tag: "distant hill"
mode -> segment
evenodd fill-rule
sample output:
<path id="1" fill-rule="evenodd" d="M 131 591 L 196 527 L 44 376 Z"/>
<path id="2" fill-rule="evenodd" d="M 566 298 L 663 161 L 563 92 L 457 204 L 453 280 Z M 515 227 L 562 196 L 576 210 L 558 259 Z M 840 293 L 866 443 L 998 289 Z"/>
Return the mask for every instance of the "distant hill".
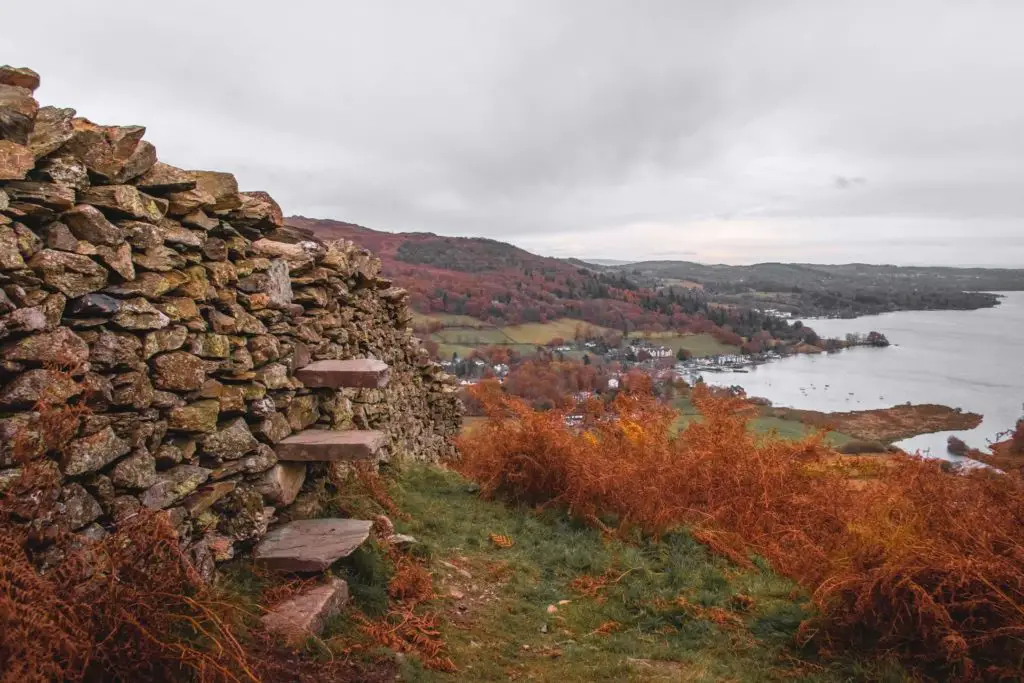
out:
<path id="1" fill-rule="evenodd" d="M 375 252 L 381 257 L 385 274 L 410 291 L 413 308 L 423 313 L 445 313 L 465 315 L 499 324 L 516 324 L 572 318 L 619 330 L 705 328 L 707 302 L 699 292 L 663 294 L 636 284 L 628 275 L 569 261 L 540 256 L 508 244 L 485 238 L 444 237 L 429 233 L 387 233 L 344 222 L 290 216 L 288 224 L 309 230 L 323 239 L 347 238 Z"/>
<path id="2" fill-rule="evenodd" d="M 1024 269 L 951 268 L 947 267 L 904 267 L 855 263 L 838 265 L 764 263 L 746 266 L 712 265 L 681 261 L 649 261 L 608 268 L 604 271 L 621 273 L 648 287 L 700 284 L 710 300 L 731 304 L 774 308 L 803 316 L 851 316 L 897 310 L 973 309 L 995 305 L 999 298 L 986 292 L 1024 290 Z"/>
<path id="3" fill-rule="evenodd" d="M 632 264 L 634 261 L 621 260 L 615 259 L 608 259 L 590 258 L 576 259 L 567 259 L 571 262 L 578 262 L 586 265 L 609 266 L 623 266 Z"/>
<path id="4" fill-rule="evenodd" d="M 292 225 L 309 230 L 323 239 L 348 238 L 381 256 L 385 274 L 410 291 L 412 306 L 419 312 L 464 315 L 503 326 L 571 318 L 622 331 L 644 330 L 709 331 L 726 326 L 748 339 L 764 328 L 777 337 L 789 334 L 774 312 L 795 317 L 822 316 L 852 316 L 896 310 L 972 309 L 996 305 L 999 298 L 985 292 L 1024 289 L 1024 270 L 1007 269 L 903 267 L 854 263 L 839 265 L 764 263 L 745 266 L 715 265 L 683 261 L 650 261 L 614 265 L 545 257 L 493 239 L 439 236 L 431 233 L 394 233 L 377 231 L 351 223 L 297 216 L 286 219 Z"/>
<path id="5" fill-rule="evenodd" d="M 754 352 L 777 341 L 797 342 L 813 337 L 813 330 L 791 325 L 780 318 L 745 307 L 719 305 L 709 301 L 701 288 L 647 286 L 628 274 L 603 266 L 540 256 L 508 244 L 489 239 L 438 236 L 430 233 L 388 233 L 345 222 L 293 217 L 286 222 L 324 239 L 349 239 L 379 254 L 385 274 L 410 292 L 411 307 L 435 321 L 447 316 L 468 316 L 496 327 L 557 322 L 564 327 L 568 318 L 626 334 L 640 331 L 702 334 L 722 348 L 741 347 Z"/>

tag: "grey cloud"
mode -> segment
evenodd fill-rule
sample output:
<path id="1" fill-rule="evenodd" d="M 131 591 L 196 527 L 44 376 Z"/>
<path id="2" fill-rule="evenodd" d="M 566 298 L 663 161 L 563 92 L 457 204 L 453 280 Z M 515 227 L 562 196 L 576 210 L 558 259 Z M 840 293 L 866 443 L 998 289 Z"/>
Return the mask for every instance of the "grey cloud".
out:
<path id="1" fill-rule="evenodd" d="M 840 175 L 836 175 L 833 182 L 837 189 L 844 190 L 858 185 L 862 185 L 867 182 L 865 178 L 861 177 L 849 177 Z"/>
<path id="2" fill-rule="evenodd" d="M 105 123 L 144 123 L 163 158 L 175 164 L 234 170 L 243 186 L 269 190 L 289 212 L 357 222 L 375 228 L 489 236 L 560 255 L 608 256 L 627 248 L 631 259 L 666 253 L 663 236 L 638 243 L 635 225 L 654 225 L 678 242 L 720 240 L 718 252 L 741 261 L 771 252 L 773 260 L 839 259 L 892 260 L 892 240 L 931 240 L 932 224 L 943 224 L 950 252 L 929 249 L 928 258 L 1024 266 L 1020 249 L 1000 248 L 1003 232 L 978 240 L 975 223 L 1010 225 L 1024 218 L 1024 133 L 1024 51 L 1016 33 L 1024 21 L 1024 3 L 941 0 L 867 0 L 857 3 L 647 0 L 539 0 L 483 3 L 472 0 L 271 3 L 264 0 L 181 1 L 172 8 L 114 0 L 51 3 L 43 24 L 33 3 L 6 3 L 0 10 L 4 25 L 40 27 L 6 34 L 2 60 L 34 67 L 44 75 L 39 97 Z M 828 252 L 810 250 L 783 227 L 799 224 L 829 245 Z"/>

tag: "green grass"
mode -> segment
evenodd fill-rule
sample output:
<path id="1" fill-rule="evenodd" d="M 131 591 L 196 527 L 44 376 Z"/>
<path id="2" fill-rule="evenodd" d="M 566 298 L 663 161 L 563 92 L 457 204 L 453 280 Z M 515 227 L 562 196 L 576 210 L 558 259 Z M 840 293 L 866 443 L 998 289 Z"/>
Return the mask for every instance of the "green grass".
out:
<path id="1" fill-rule="evenodd" d="M 802 439 L 818 430 L 813 427 L 796 421 L 770 417 L 758 417 L 748 423 L 751 428 L 758 433 L 765 434 L 773 432 L 782 438 L 794 440 Z M 826 443 L 836 447 L 854 440 L 850 435 L 835 431 L 829 431 L 826 437 Z"/>
<path id="2" fill-rule="evenodd" d="M 479 327 L 492 327 L 490 324 L 473 317 L 465 315 L 444 313 L 435 313 L 425 314 L 413 311 L 413 324 L 424 324 L 432 322 L 437 322 L 446 326 Z"/>
<path id="3" fill-rule="evenodd" d="M 431 335 L 433 339 L 441 343 L 479 346 L 484 345 L 500 345 L 514 343 L 502 330 L 494 327 L 486 328 L 474 328 L 473 327 L 448 327 Z"/>
<path id="4" fill-rule="evenodd" d="M 458 352 L 460 356 L 468 356 L 474 349 L 484 346 L 507 346 L 525 356 L 532 355 L 537 345 L 544 345 L 557 338 L 572 342 L 579 325 L 601 332 L 608 329 L 573 319 L 565 318 L 543 323 L 528 323 L 514 326 L 498 327 L 468 316 L 451 314 L 423 314 L 415 313 L 413 318 L 415 323 L 438 322 L 444 324 L 445 328 L 429 336 L 440 345 L 439 354 L 440 358 L 450 358 L 453 351 Z M 739 353 L 738 347 L 720 343 L 709 334 L 680 334 L 673 332 L 651 332 L 647 333 L 635 333 L 632 337 L 647 338 L 669 347 L 675 352 L 682 348 L 686 349 L 694 356 L 708 356 Z M 584 351 L 566 353 L 567 358 L 581 359 Z"/>
<path id="5" fill-rule="evenodd" d="M 438 345 L 438 357 L 444 360 L 448 360 L 452 358 L 453 353 L 457 353 L 460 358 L 469 358 L 476 349 L 476 346 L 469 346 L 454 344 L 442 344 Z"/>
<path id="6" fill-rule="evenodd" d="M 439 343 L 439 358 L 450 358 L 452 353 L 456 352 L 463 357 L 470 356 L 473 350 L 486 346 L 502 346 L 517 352 L 523 356 L 531 356 L 535 351 L 537 346 L 546 344 L 557 337 L 572 341 L 576 326 L 580 321 L 565 319 L 544 323 L 528 324 L 501 328 L 464 316 L 446 316 L 449 320 L 445 328 L 430 335 L 430 339 Z M 421 318 L 442 319 L 439 314 Z M 582 351 L 577 355 L 582 358 Z"/>
<path id="7" fill-rule="evenodd" d="M 417 681 L 502 681 L 512 678 L 561 682 L 676 680 L 701 681 L 841 681 L 865 679 L 879 674 L 848 662 L 795 667 L 792 658 L 813 656 L 791 650 L 792 635 L 809 610 L 807 597 L 760 562 L 755 570 L 741 571 L 709 553 L 682 530 L 665 536 L 660 543 L 638 539 L 630 543 L 603 538 L 599 532 L 572 522 L 560 511 L 533 512 L 479 499 L 470 483 L 453 473 L 423 465 L 406 466 L 399 479 L 395 498 L 412 521 L 395 523 L 399 531 L 415 535 L 436 576 L 443 618 L 442 630 L 459 671 L 454 674 L 433 673 L 407 662 L 401 679 Z M 607 571 L 619 579 L 606 590 L 602 599 L 582 597 L 570 590 L 570 581 L 582 575 L 598 576 Z M 720 625 L 699 610 L 719 607 L 740 618 L 737 625 Z M 506 534 L 516 542 L 510 549 L 497 549 L 487 540 L 490 533 Z M 747 611 L 735 611 L 733 597 L 740 593 L 751 597 L 754 605 Z M 613 620 L 619 628 L 603 636 L 597 629 Z M 634 659 L 653 661 L 645 669 L 629 663 Z M 673 604 L 681 596 L 698 610 Z M 549 614 L 548 607 L 562 600 L 571 601 Z"/>
<path id="8" fill-rule="evenodd" d="M 695 357 L 735 354 L 739 353 L 739 347 L 731 345 L 723 344 L 709 334 L 680 334 L 673 332 L 652 332 L 648 333 L 633 334 L 631 338 L 647 339 L 670 348 L 675 352 L 682 348 L 687 350 Z"/>
<path id="9" fill-rule="evenodd" d="M 439 344 L 438 356 L 440 359 L 447 360 L 451 358 L 453 352 L 457 352 L 461 358 L 469 358 L 478 348 L 486 345 L 472 346 L 456 344 Z M 531 357 L 536 351 L 537 346 L 525 344 L 502 344 L 497 346 L 519 353 L 521 357 Z"/>
<path id="10" fill-rule="evenodd" d="M 574 339 L 577 326 L 581 325 L 600 332 L 606 329 L 577 320 L 565 318 L 545 323 L 532 323 L 503 327 L 498 327 L 468 316 L 449 314 L 422 314 L 416 313 L 413 317 L 414 323 L 441 322 L 445 327 L 430 337 L 439 343 L 469 346 L 494 345 L 525 346 L 531 349 L 538 345 L 543 345 L 557 338 L 561 338 L 570 341 Z"/>
<path id="11" fill-rule="evenodd" d="M 607 329 L 602 327 L 583 322 L 575 319 L 564 318 L 544 323 L 530 323 L 504 327 L 503 331 L 513 342 L 523 344 L 543 345 L 558 337 L 570 342 L 574 339 L 577 326 L 581 326 L 601 332 Z"/>
<path id="12" fill-rule="evenodd" d="M 816 432 L 816 428 L 797 421 L 771 417 L 757 417 L 750 420 L 747 425 L 748 429 L 758 434 L 773 434 L 783 439 L 798 440 Z M 672 404 L 679 414 L 671 426 L 673 434 L 683 430 L 692 422 L 701 419 L 700 415 L 687 397 L 673 399 Z M 835 431 L 830 431 L 826 436 L 826 443 L 832 446 L 837 447 L 854 440 L 850 435 Z"/>

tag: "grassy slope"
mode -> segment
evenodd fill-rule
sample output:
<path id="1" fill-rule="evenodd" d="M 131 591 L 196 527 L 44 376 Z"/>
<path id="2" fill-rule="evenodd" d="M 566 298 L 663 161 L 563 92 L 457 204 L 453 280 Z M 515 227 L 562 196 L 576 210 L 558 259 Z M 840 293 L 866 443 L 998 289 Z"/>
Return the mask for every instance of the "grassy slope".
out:
<path id="1" fill-rule="evenodd" d="M 481 327 L 491 327 L 491 325 L 471 316 L 445 313 L 435 313 L 425 314 L 414 311 L 412 311 L 413 324 L 423 324 L 431 322 L 438 322 L 446 326 Z"/>
<path id="2" fill-rule="evenodd" d="M 431 335 L 434 340 L 440 343 L 470 345 L 501 345 L 515 343 L 504 331 L 498 328 L 447 327 Z"/>
<path id="3" fill-rule="evenodd" d="M 748 421 L 748 429 L 760 434 L 766 434 L 773 433 L 782 438 L 789 439 L 801 439 L 814 432 L 816 427 L 794 420 L 760 416 Z M 685 428 L 690 422 L 701 418 L 688 398 L 682 397 L 673 400 L 673 407 L 680 413 L 673 424 L 673 430 L 677 432 Z M 826 442 L 833 446 L 840 446 L 853 440 L 852 436 L 836 431 L 830 431 L 826 438 Z"/>
<path id="4" fill-rule="evenodd" d="M 470 346 L 454 344 L 442 344 L 438 345 L 438 356 L 440 359 L 447 360 L 452 358 L 453 354 L 457 354 L 460 358 L 469 358 L 477 348 L 474 346 Z"/>
<path id="5" fill-rule="evenodd" d="M 420 323 L 439 322 L 445 325 L 444 329 L 430 335 L 431 339 L 439 344 L 438 357 L 446 359 L 451 357 L 453 352 L 458 353 L 460 357 L 467 357 L 477 348 L 484 346 L 502 346 L 507 347 L 525 356 L 532 354 L 538 345 L 543 345 L 556 338 L 572 339 L 579 320 L 563 319 L 547 322 L 504 327 L 497 327 L 471 317 L 447 314 L 420 314 L 416 313 L 413 320 Z"/>
<path id="6" fill-rule="evenodd" d="M 740 349 L 736 346 L 721 343 L 709 334 L 678 334 L 671 332 L 654 332 L 646 334 L 640 334 L 641 338 L 648 338 L 652 341 L 670 348 L 675 352 L 682 348 L 686 349 L 694 356 L 698 357 L 731 354 L 738 354 Z"/>
<path id="7" fill-rule="evenodd" d="M 451 472 L 425 466 L 409 466 L 401 476 L 397 501 L 413 520 L 396 523 L 400 531 L 414 534 L 431 560 L 443 599 L 443 632 L 459 672 L 453 675 L 425 672 L 408 663 L 403 680 L 442 681 L 495 681 L 513 678 L 559 682 L 679 680 L 694 681 L 841 681 L 862 679 L 868 673 L 848 661 L 828 666 L 796 663 L 788 645 L 807 608 L 805 597 L 788 581 L 763 568 L 744 572 L 711 555 L 685 533 L 672 533 L 657 544 L 645 541 L 628 544 L 604 538 L 594 529 L 577 526 L 559 512 L 537 513 L 479 499 L 466 480 Z M 568 584 L 581 575 L 600 575 L 606 571 L 619 578 L 600 600 L 576 595 Z M 488 540 L 489 533 L 508 534 L 516 543 L 509 549 L 497 549 Z M 753 606 L 745 611 L 734 608 L 736 594 L 751 596 Z M 732 623 L 717 623 L 707 608 L 720 608 Z M 619 625 L 616 631 L 600 634 L 601 625 L 612 621 Z M 562 600 L 571 600 L 552 615 L 546 608 Z M 687 607 L 672 604 L 679 596 L 686 597 Z"/>
<path id="8" fill-rule="evenodd" d="M 530 323 L 506 327 L 502 328 L 506 335 L 515 343 L 528 344 L 545 344 L 556 338 L 572 341 L 574 338 L 577 327 L 581 325 L 600 333 L 608 329 L 602 327 L 567 318 L 563 318 L 545 323 Z"/>

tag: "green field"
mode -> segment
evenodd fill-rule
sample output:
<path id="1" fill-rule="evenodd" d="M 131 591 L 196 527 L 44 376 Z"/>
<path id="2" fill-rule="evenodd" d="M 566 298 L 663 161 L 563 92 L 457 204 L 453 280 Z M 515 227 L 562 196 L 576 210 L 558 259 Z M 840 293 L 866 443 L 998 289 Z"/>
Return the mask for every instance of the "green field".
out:
<path id="1" fill-rule="evenodd" d="M 473 317 L 464 315 L 444 313 L 437 313 L 425 314 L 414 311 L 412 317 L 414 325 L 435 322 L 440 323 L 446 326 L 469 327 L 492 327 L 490 324 Z"/>
<path id="2" fill-rule="evenodd" d="M 634 334 L 631 338 L 647 339 L 670 348 L 675 352 L 682 348 L 687 350 L 695 357 L 736 354 L 740 351 L 739 347 L 721 343 L 709 334 L 680 334 L 673 332 L 652 332 L 648 333 Z"/>
<path id="3" fill-rule="evenodd" d="M 470 357 L 477 347 L 471 346 L 446 344 L 439 344 L 438 349 L 438 357 L 441 359 L 447 360 L 452 358 L 453 354 L 457 354 L 461 358 L 466 358 Z"/>
<path id="4" fill-rule="evenodd" d="M 468 316 L 451 314 L 414 314 L 414 322 L 421 324 L 436 322 L 445 325 L 444 329 L 429 335 L 430 339 L 438 343 L 440 347 L 439 354 L 440 358 L 450 358 L 454 351 L 463 357 L 470 355 L 474 349 L 484 346 L 508 346 L 523 355 L 531 354 L 537 346 L 541 346 L 559 338 L 570 342 L 574 340 L 577 328 L 581 325 L 597 333 L 603 333 L 609 329 L 573 319 L 565 318 L 543 323 L 529 323 L 511 326 L 498 327 Z M 698 357 L 739 353 L 739 347 L 723 344 L 709 334 L 680 334 L 673 332 L 646 332 L 633 334 L 631 338 L 648 340 L 669 347 L 676 353 L 681 347 Z M 565 356 L 578 360 L 582 358 L 583 352 L 571 352 Z"/>
<path id="5" fill-rule="evenodd" d="M 771 417 L 757 417 L 748 421 L 747 426 L 749 430 L 759 434 L 774 434 L 783 439 L 798 440 L 816 432 L 816 428 L 797 421 Z M 702 419 L 688 398 L 678 398 L 672 401 L 672 405 L 679 413 L 672 426 L 673 433 L 677 433 L 685 429 L 690 423 Z M 854 440 L 852 436 L 831 430 L 826 437 L 826 443 L 832 446 L 837 447 Z"/>
<path id="6" fill-rule="evenodd" d="M 479 346 L 484 345 L 502 345 L 516 343 L 516 340 L 512 339 L 500 328 L 474 328 L 458 326 L 460 327 L 448 327 L 431 335 L 433 339 L 441 343 Z"/>
<path id="7" fill-rule="evenodd" d="M 530 323 L 502 328 L 505 334 L 516 343 L 543 345 L 554 339 L 559 338 L 569 341 L 573 340 L 578 326 L 592 329 L 598 333 L 604 332 L 607 328 L 589 324 L 575 319 L 564 318 L 544 323 Z"/>
<path id="8" fill-rule="evenodd" d="M 534 352 L 537 346 L 544 345 L 557 338 L 573 341 L 577 325 L 581 324 L 598 332 L 607 329 L 570 319 L 561 319 L 544 323 L 533 323 L 503 327 L 497 327 L 471 317 L 449 314 L 414 314 L 414 323 L 438 322 L 445 325 L 444 329 L 431 334 L 427 337 L 439 344 L 439 358 L 450 358 L 454 352 L 466 358 L 477 348 L 485 346 L 504 346 L 525 356 Z M 577 359 L 582 358 L 583 352 L 571 352 L 566 356 Z"/>

